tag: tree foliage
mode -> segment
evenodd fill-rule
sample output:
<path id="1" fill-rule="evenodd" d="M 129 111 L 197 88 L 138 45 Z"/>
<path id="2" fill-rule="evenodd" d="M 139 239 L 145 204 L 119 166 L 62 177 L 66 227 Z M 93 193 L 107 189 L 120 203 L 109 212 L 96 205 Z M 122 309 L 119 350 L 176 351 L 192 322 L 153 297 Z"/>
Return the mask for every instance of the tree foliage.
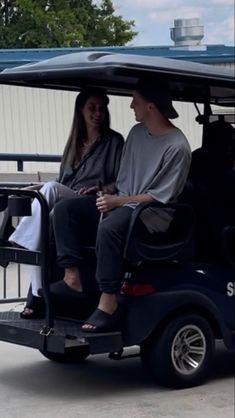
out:
<path id="1" fill-rule="evenodd" d="M 135 25 L 133 20 L 125 20 L 116 14 L 111 0 L 102 0 L 99 5 L 93 3 L 93 0 L 0 0 L 0 48 L 48 48 L 52 47 L 99 46 L 124 45 L 133 39 L 137 33 L 134 31 Z"/>

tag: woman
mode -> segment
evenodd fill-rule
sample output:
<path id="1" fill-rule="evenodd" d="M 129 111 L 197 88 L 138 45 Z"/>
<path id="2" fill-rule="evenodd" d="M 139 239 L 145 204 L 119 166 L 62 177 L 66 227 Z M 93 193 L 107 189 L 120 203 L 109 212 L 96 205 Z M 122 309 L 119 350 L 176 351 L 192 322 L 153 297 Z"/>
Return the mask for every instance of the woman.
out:
<path id="1" fill-rule="evenodd" d="M 95 204 L 95 195 L 99 187 L 99 183 L 102 183 L 104 191 L 112 191 L 118 170 L 124 140 L 120 134 L 110 129 L 110 120 L 108 108 L 109 99 L 103 89 L 85 87 L 76 98 L 74 116 L 71 131 L 63 155 L 58 179 L 44 184 L 40 191 L 45 197 L 48 203 L 51 215 L 56 203 L 62 199 L 71 198 L 91 197 L 91 205 Z M 9 238 L 11 245 L 23 247 L 34 251 L 40 249 L 41 219 L 41 209 L 37 199 L 32 202 L 32 216 L 23 218 L 12 235 Z M 34 319 L 39 316 L 42 309 L 43 300 L 38 294 L 38 289 L 41 288 L 41 268 L 35 265 L 32 269 L 31 280 L 33 298 L 30 305 L 26 305 L 20 317 Z"/>

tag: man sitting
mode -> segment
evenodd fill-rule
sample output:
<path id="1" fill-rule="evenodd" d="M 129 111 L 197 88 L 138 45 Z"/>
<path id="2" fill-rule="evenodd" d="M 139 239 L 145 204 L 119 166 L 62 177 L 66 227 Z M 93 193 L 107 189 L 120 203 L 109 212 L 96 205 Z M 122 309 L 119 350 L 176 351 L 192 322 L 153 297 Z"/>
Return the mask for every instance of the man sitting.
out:
<path id="1" fill-rule="evenodd" d="M 160 87 L 140 80 L 134 93 L 131 105 L 138 123 L 131 129 L 124 147 L 119 171 L 116 184 L 117 193 L 113 195 L 105 194 L 97 198 L 96 204 L 99 211 L 106 215 L 98 227 L 96 244 L 97 262 L 96 277 L 101 293 L 100 301 L 96 310 L 82 327 L 85 332 L 108 332 L 117 329 L 120 321 L 120 313 L 117 296 L 119 291 L 124 269 L 123 251 L 129 222 L 134 209 L 139 203 L 144 202 L 158 201 L 164 203 L 175 201 L 182 190 L 188 175 L 191 158 L 191 151 L 187 140 L 182 132 L 168 120 L 179 116 L 172 105 L 170 97 L 166 87 Z M 65 275 L 62 283 L 75 292 L 82 294 L 82 285 L 79 268 L 81 253 L 81 244 L 85 231 L 89 228 L 90 220 L 85 208 L 74 208 L 75 201 L 67 200 L 56 205 L 54 216 L 54 228 L 59 265 L 65 269 Z M 53 293 L 60 286 L 59 282 L 51 287 Z"/>

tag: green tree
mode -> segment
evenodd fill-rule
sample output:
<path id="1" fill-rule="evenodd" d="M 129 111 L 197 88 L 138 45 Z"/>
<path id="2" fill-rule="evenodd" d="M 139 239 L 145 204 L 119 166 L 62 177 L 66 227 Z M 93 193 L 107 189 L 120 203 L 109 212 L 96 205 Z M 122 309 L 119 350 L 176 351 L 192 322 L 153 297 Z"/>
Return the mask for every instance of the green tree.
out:
<path id="1" fill-rule="evenodd" d="M 135 24 L 133 20 L 125 20 L 120 16 L 114 14 L 115 11 L 111 0 L 102 0 L 99 6 L 94 4 L 92 0 L 0 0 L 0 48 L 37 48 L 87 46 L 97 46 L 124 45 L 135 37 L 137 32 L 133 31 Z"/>

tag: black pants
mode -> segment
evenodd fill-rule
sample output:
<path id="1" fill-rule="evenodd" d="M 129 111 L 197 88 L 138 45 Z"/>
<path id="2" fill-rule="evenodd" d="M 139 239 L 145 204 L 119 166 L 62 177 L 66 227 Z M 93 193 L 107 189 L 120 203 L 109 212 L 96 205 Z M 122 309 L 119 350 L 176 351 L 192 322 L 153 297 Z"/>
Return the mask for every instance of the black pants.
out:
<path id="1" fill-rule="evenodd" d="M 123 271 L 123 251 L 130 218 L 132 213 L 132 209 L 128 207 L 124 207 L 118 208 L 110 212 L 104 217 L 103 221 L 99 224 L 100 214 L 96 207 L 96 196 L 81 196 L 81 197 L 63 200 L 55 206 L 53 220 L 56 245 L 59 266 L 63 268 L 67 268 L 80 265 L 82 257 L 81 248 L 84 245 L 94 245 L 97 236 L 97 268 L 96 277 L 98 281 L 100 290 L 106 293 L 116 293 L 119 289 Z"/>
<path id="2" fill-rule="evenodd" d="M 78 196 L 77 198 L 73 198 L 60 201 L 55 206 L 54 210 L 53 223 L 58 263 L 61 268 L 67 268 L 75 266 L 79 266 L 82 256 L 81 251 L 81 247 L 85 245 L 95 245 L 98 224 L 100 217 L 100 213 L 96 207 L 96 195 L 90 195 L 88 196 Z"/>
<path id="3" fill-rule="evenodd" d="M 103 292 L 111 294 L 118 292 L 120 288 L 120 283 L 122 279 L 124 267 L 123 253 L 129 224 L 133 209 L 126 207 L 120 207 L 108 213 L 108 214 L 99 225 L 97 236 L 96 248 L 97 258 L 97 264 L 96 277 L 98 281 L 100 290 Z"/>

